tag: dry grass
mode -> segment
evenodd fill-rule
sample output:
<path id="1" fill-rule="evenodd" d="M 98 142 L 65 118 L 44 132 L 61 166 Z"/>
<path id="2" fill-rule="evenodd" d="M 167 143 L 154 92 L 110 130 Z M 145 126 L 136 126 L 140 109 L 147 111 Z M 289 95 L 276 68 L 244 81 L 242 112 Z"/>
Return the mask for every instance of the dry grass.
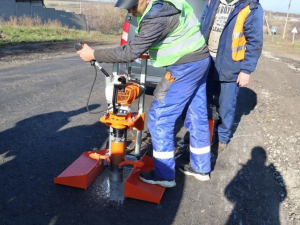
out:
<path id="1" fill-rule="evenodd" d="M 114 7 L 114 3 L 110 2 L 86 2 L 82 7 L 82 13 L 85 18 L 84 20 L 81 16 L 77 16 L 76 22 L 84 29 L 88 31 L 94 30 L 99 31 L 104 34 L 115 33 L 121 33 L 121 32 L 127 11 Z"/>
<path id="2" fill-rule="evenodd" d="M 75 20 L 81 27 L 83 29 L 89 32 L 93 30 L 99 31 L 104 34 L 120 33 L 122 28 L 127 11 L 114 7 L 115 1 L 111 0 L 112 1 L 102 0 L 104 1 L 77 0 L 69 1 L 49 0 L 45 0 L 44 3 L 47 8 L 54 8 L 58 10 L 63 10 L 77 13 L 77 14 L 81 13 L 84 17 L 77 15 Z"/>
<path id="3" fill-rule="evenodd" d="M 46 21 L 43 23 L 41 19 L 42 18 L 37 17 L 33 18 L 25 16 L 21 17 L 10 16 L 9 20 L 5 20 L 1 18 L 0 19 L 0 26 L 7 26 L 16 27 L 20 26 L 27 27 L 43 27 L 41 26 L 50 27 L 54 27 L 61 28 L 63 27 L 60 21 L 56 20 L 50 20 Z"/>
<path id="4" fill-rule="evenodd" d="M 75 1 L 66 1 L 48 0 L 44 0 L 44 3 L 47 8 L 54 8 L 58 10 L 66 10 L 64 11 L 79 13 L 80 11 L 80 2 L 79 0 Z"/>
<path id="5" fill-rule="evenodd" d="M 83 40 L 93 39 L 98 38 L 96 39 L 102 38 L 107 36 L 103 35 L 99 32 L 94 31 L 90 33 L 80 30 L 67 29 L 69 27 L 63 27 L 59 21 L 55 20 L 53 21 L 49 20 L 43 23 L 40 18 L 20 17 L 21 18 L 11 17 L 8 21 L 4 21 L 4 20 L 0 18 L 0 45 L 3 44 L 13 43 L 14 44 L 25 42 L 33 42 L 56 41 Z"/>
<path id="6" fill-rule="evenodd" d="M 74 21 L 84 30 L 89 32 L 92 31 L 99 31 L 103 34 L 117 34 L 121 33 L 125 17 L 127 11 L 114 7 L 114 2 L 100 1 L 94 2 L 88 1 L 82 1 L 82 5 L 81 9 L 82 15 L 76 14 Z M 36 26 L 41 26 L 62 27 L 62 24 L 58 20 L 54 21 L 48 21 L 43 23 L 39 17 L 32 19 L 29 17 L 23 17 L 19 18 L 15 17 L 11 17 L 8 21 L 4 21 L 0 19 L 0 25 L 11 26 L 25 26 L 29 27 Z M 55 8 L 58 9 L 65 9 L 61 6 L 66 6 L 65 10 L 70 6 L 79 5 L 79 1 L 46 1 L 45 4 L 52 2 L 51 4 L 56 4 L 60 6 Z"/>
<path id="7" fill-rule="evenodd" d="M 292 39 L 290 38 L 286 38 L 283 40 L 281 35 L 277 36 L 265 35 L 264 40 L 264 49 L 268 51 L 274 52 L 279 54 L 283 54 L 284 55 L 288 53 L 288 54 L 292 54 L 299 55 L 300 51 L 300 35 L 296 37 L 298 37 L 298 39 L 295 38 L 295 41 L 293 45 L 292 43 Z"/>

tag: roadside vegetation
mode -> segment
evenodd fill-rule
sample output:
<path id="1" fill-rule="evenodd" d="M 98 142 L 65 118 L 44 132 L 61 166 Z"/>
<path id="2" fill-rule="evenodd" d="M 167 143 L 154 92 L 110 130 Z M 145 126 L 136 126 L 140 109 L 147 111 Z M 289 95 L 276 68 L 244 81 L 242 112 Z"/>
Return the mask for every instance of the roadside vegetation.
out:
<path id="1" fill-rule="evenodd" d="M 96 0 L 98 1 L 90 0 L 44 0 L 44 3 L 47 8 L 54 8 L 58 10 L 64 10 L 70 12 L 74 12 L 76 15 L 75 21 L 80 25 L 82 29 L 89 31 L 90 30 L 97 30 L 103 33 L 114 33 L 119 32 L 123 25 L 125 16 L 127 12 L 127 10 L 122 9 L 114 7 L 115 1 L 113 0 Z"/>
<path id="2" fill-rule="evenodd" d="M 275 36 L 269 35 L 265 35 L 264 40 L 264 49 L 269 51 L 273 51 L 281 53 L 292 53 L 299 54 L 300 52 L 300 41 L 296 40 L 295 41 L 293 45 L 292 42 L 292 41 L 287 38 L 283 40 L 281 35 L 273 35 Z M 299 39 L 300 39 L 300 35 L 296 37 Z"/>
<path id="3" fill-rule="evenodd" d="M 123 24 L 126 13 L 126 11 L 117 9 L 113 7 L 113 3 L 109 2 L 87 2 L 82 5 L 82 14 L 76 14 L 74 20 L 81 28 L 81 30 L 72 29 L 62 25 L 60 21 L 54 20 L 43 21 L 38 17 L 34 18 L 28 17 L 10 17 L 8 21 L 0 17 L 0 45 L 7 44 L 17 44 L 27 42 L 38 42 L 61 41 L 67 41 L 78 40 L 91 41 L 108 38 L 111 38 L 121 34 Z"/>
<path id="4" fill-rule="evenodd" d="M 50 20 L 42 24 L 41 18 L 36 18 L 22 17 L 20 18 L 12 17 L 7 21 L 1 21 L 0 26 L 0 45 L 7 44 L 15 44 L 27 42 L 37 42 L 60 41 L 85 40 L 94 40 L 108 38 L 115 35 L 109 35 L 103 34 L 98 31 L 91 31 L 89 32 L 82 30 L 69 29 L 68 27 L 64 27 L 58 20 L 52 21 Z"/>
<path id="5" fill-rule="evenodd" d="M 300 51 L 300 28 L 299 30 L 300 14 L 290 14 L 286 29 L 285 37 L 283 40 L 284 27 L 285 29 L 286 14 L 282 13 L 272 12 L 266 11 L 264 31 L 264 49 L 271 52 L 276 53 L 279 55 L 283 55 L 290 54 L 299 55 Z M 276 35 L 271 35 L 267 28 L 266 19 L 268 22 L 269 28 L 276 27 L 277 31 Z M 295 34 L 295 38 L 294 43 L 292 43 L 293 37 L 292 31 L 295 26 L 298 30 L 299 34 Z"/>
<path id="6" fill-rule="evenodd" d="M 76 14 L 75 20 L 81 27 L 83 29 L 87 31 L 91 31 L 95 30 L 99 31 L 104 34 L 113 34 L 118 33 L 120 34 L 124 23 L 125 17 L 127 10 L 122 9 L 114 7 L 114 3 L 112 2 L 96 1 L 98 2 L 86 2 L 82 3 L 82 14 Z"/>
<path id="7" fill-rule="evenodd" d="M 57 41 L 63 41 L 76 39 L 81 38 L 88 35 L 85 32 L 70 29 L 63 27 L 59 21 L 48 21 L 42 24 L 41 19 L 37 18 L 31 19 L 33 18 L 25 17 L 18 18 L 14 17 L 10 17 L 9 21 L 2 21 L 0 28 L 0 44 L 6 44 L 11 43 L 15 44 L 23 42 L 34 42 Z"/>

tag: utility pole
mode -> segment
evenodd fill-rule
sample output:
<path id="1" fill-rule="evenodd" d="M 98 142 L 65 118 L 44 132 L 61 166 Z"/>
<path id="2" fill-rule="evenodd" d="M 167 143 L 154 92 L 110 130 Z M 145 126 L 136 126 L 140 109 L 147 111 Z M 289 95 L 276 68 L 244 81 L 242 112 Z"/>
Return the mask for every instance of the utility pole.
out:
<path id="1" fill-rule="evenodd" d="M 285 25 L 283 35 L 283 40 L 285 37 L 285 35 L 287 24 L 289 13 L 291 2 L 291 0 L 289 2 L 289 4 L 287 14 Z"/>
<path id="2" fill-rule="evenodd" d="M 82 14 L 82 0 L 80 0 L 80 14 Z"/>
<path id="3" fill-rule="evenodd" d="M 267 18 L 265 15 L 265 11 L 264 14 L 264 19 L 265 19 L 268 31 L 268 34 L 271 34 L 270 28 L 268 23 Z"/>

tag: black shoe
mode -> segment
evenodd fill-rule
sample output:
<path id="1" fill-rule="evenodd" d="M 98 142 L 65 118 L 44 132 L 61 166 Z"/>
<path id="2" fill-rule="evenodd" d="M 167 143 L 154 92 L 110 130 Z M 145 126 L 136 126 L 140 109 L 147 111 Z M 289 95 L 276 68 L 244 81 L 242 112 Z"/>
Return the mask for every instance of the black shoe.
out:
<path id="1" fill-rule="evenodd" d="M 169 188 L 176 186 L 175 180 L 165 180 L 157 176 L 154 172 L 155 171 L 152 171 L 148 172 L 141 172 L 139 177 L 143 182 L 151 184 L 157 184 L 164 187 Z"/>
<path id="2" fill-rule="evenodd" d="M 190 175 L 195 177 L 197 179 L 201 181 L 206 181 L 210 180 L 210 176 L 209 173 L 199 173 L 195 172 L 191 166 L 186 164 L 184 164 L 179 166 L 179 170 L 186 175 Z"/>

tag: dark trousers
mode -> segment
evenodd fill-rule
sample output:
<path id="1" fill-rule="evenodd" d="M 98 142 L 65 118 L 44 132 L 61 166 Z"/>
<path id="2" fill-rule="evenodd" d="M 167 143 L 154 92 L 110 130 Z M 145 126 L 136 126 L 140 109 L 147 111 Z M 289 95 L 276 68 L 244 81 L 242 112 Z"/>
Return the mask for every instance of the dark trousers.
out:
<path id="1" fill-rule="evenodd" d="M 208 76 L 207 83 L 207 99 L 209 104 L 215 104 L 217 107 L 220 119 L 217 123 L 216 128 L 217 132 L 216 137 L 219 142 L 225 143 L 229 143 L 232 133 L 232 128 L 234 120 L 236 108 L 237 101 L 237 97 L 239 92 L 239 85 L 235 82 L 228 82 L 216 81 L 216 76 L 217 72 L 214 66 L 214 57 L 212 61 L 210 72 Z"/>

